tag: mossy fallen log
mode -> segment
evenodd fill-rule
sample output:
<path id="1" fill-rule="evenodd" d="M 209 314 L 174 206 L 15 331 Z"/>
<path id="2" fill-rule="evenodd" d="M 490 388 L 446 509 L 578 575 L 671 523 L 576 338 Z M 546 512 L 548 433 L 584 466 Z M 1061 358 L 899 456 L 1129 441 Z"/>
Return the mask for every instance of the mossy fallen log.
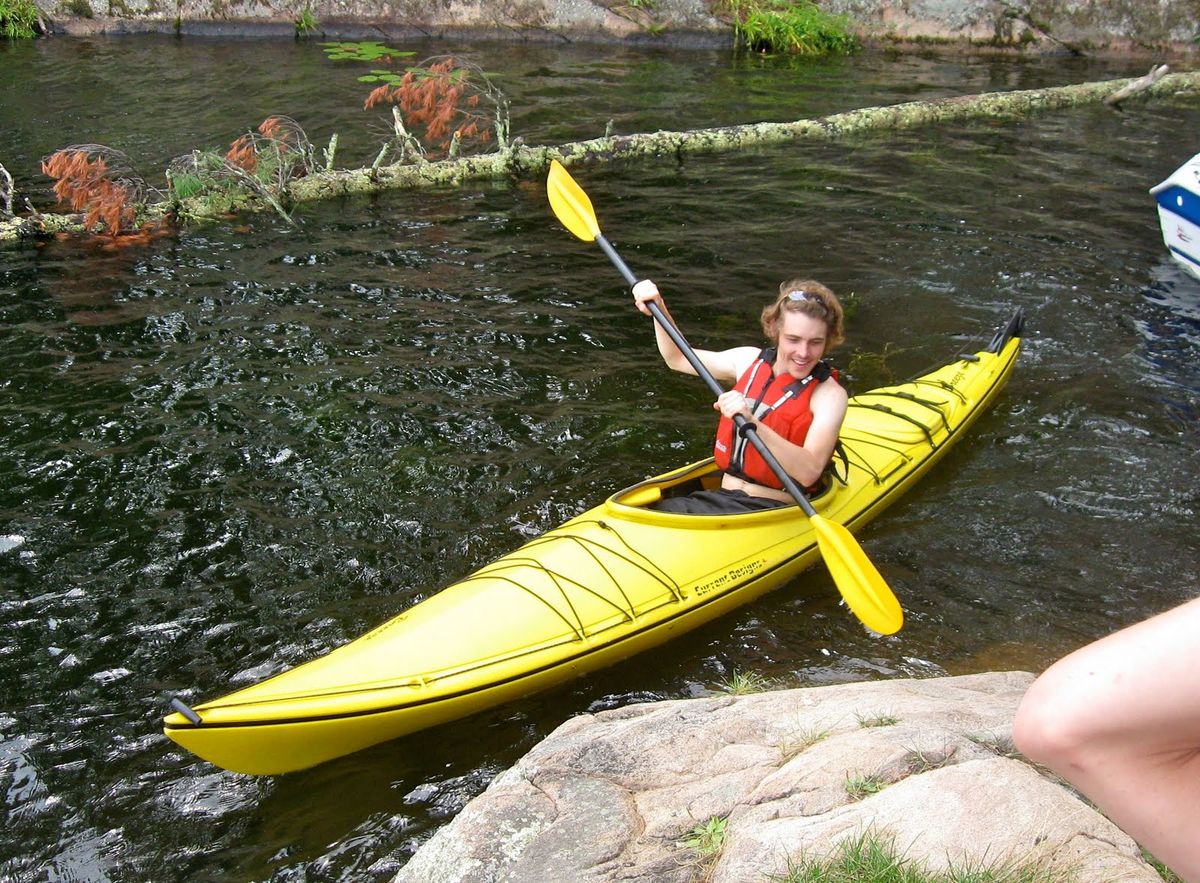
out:
<path id="1" fill-rule="evenodd" d="M 36 215 L 22 216 L 5 219 L 0 219 L 0 243 L 49 237 L 62 233 L 86 233 L 81 214 L 67 214 L 41 213 Z"/>
<path id="2" fill-rule="evenodd" d="M 864 108 L 812 119 L 783 123 L 757 123 L 687 131 L 668 131 L 599 138 L 556 145 L 532 146 L 518 143 L 503 152 L 436 161 L 423 161 L 352 170 L 329 170 L 289 182 L 286 202 L 290 204 L 397 189 L 458 185 L 468 181 L 499 178 L 534 178 L 544 175 L 555 158 L 567 167 L 627 160 L 677 159 L 685 155 L 736 151 L 802 141 L 829 141 L 883 131 L 895 131 L 981 118 L 1014 118 L 1099 103 L 1139 81 L 1133 78 L 1037 89 L 962 96 Z M 172 204 L 146 207 L 147 218 L 173 213 L 179 220 L 205 220 L 236 212 L 269 208 L 263 200 L 248 192 L 209 197 L 199 196 Z M 1137 95 L 1140 100 L 1200 94 L 1200 71 L 1164 75 Z M 11 221 L 0 226 L 0 240 L 18 238 L 22 233 L 10 235 Z M 40 224 L 47 224 L 52 215 L 41 215 Z"/>
<path id="3" fill-rule="evenodd" d="M 678 132 L 670 131 L 606 137 L 549 146 L 516 145 L 506 152 L 437 162 L 388 166 L 373 171 L 365 169 L 323 173 L 293 182 L 290 193 L 295 201 L 400 188 L 456 184 L 475 179 L 507 177 L 529 178 L 544 174 L 554 158 L 566 166 L 703 153 L 726 152 L 806 140 L 833 140 L 882 130 L 895 131 L 978 118 L 1011 118 L 1103 102 L 1109 96 L 1126 89 L 1137 80 L 1125 79 L 1049 88 L 974 95 L 865 108 L 819 118 L 783 123 L 758 123 Z M 1200 72 L 1167 74 L 1141 93 L 1142 98 L 1200 94 Z"/>

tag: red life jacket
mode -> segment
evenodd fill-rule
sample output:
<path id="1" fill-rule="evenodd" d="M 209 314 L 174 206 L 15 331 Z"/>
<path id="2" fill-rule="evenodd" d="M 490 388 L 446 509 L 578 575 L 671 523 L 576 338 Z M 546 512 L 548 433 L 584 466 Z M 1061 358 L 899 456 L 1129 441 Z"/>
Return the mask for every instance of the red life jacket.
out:
<path id="1" fill-rule="evenodd" d="M 808 376 L 799 381 L 786 373 L 776 377 L 773 371 L 776 349 L 764 349 L 733 387 L 745 396 L 756 423 L 766 425 L 793 444 L 803 445 L 813 420 L 810 402 L 814 391 L 826 378 L 838 376 L 837 371 L 824 361 L 819 362 Z M 782 483 L 748 440 L 737 432 L 733 421 L 722 414 L 717 431 L 714 453 L 716 464 L 728 474 L 771 488 L 782 489 Z"/>

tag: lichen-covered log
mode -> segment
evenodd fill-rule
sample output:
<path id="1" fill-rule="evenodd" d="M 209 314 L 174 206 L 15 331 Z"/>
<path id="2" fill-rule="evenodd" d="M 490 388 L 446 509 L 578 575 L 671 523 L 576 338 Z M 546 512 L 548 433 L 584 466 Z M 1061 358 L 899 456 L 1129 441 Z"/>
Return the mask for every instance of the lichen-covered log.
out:
<path id="1" fill-rule="evenodd" d="M 893 131 L 978 118 L 1011 118 L 1101 102 L 1108 96 L 1125 88 L 1134 81 L 1124 79 L 1059 87 L 975 95 L 866 108 L 815 119 L 784 123 L 762 123 L 684 132 L 661 132 L 572 143 L 546 149 L 544 163 L 534 170 L 541 171 L 551 158 L 558 158 L 565 165 L 590 161 L 604 161 L 618 157 L 647 157 L 733 150 L 804 140 L 830 140 L 882 130 Z M 1143 94 L 1157 97 L 1200 94 L 1200 72 L 1164 75 Z"/>
<path id="2" fill-rule="evenodd" d="M 596 164 L 626 159 L 676 158 L 688 154 L 722 152 L 808 140 L 832 140 L 874 132 L 901 130 L 978 118 L 1015 118 L 1038 113 L 1098 103 L 1138 81 L 1133 78 L 1049 88 L 974 95 L 865 108 L 819 118 L 783 123 L 761 123 L 679 132 L 663 131 L 544 146 L 514 145 L 505 152 L 445 160 L 381 166 L 376 169 L 338 170 L 323 172 L 290 182 L 287 200 L 292 203 L 405 188 L 457 185 L 465 181 L 493 178 L 530 178 L 543 176 L 554 158 L 566 165 Z M 248 192 L 237 196 L 227 195 L 219 201 L 198 197 L 169 207 L 181 219 L 201 220 L 232 212 L 268 207 Z M 1200 71 L 1165 75 L 1138 94 L 1139 99 L 1200 94 Z M 17 238 L 18 234 L 9 234 L 12 223 L 0 226 L 0 240 Z M 149 207 L 149 216 L 165 214 L 168 207 Z"/>
<path id="3" fill-rule="evenodd" d="M 503 177 L 533 177 L 545 174 L 553 158 L 568 166 L 628 159 L 676 158 L 685 154 L 723 152 L 804 140 L 829 140 L 881 130 L 894 131 L 982 117 L 993 118 L 1014 117 L 1102 102 L 1109 96 L 1128 88 L 1134 80 L 1123 79 L 1059 87 L 975 95 L 866 108 L 814 119 L 783 123 L 760 123 L 681 132 L 663 131 L 625 136 L 612 136 L 551 146 L 516 145 L 506 152 L 458 159 L 317 174 L 291 183 L 291 197 L 295 202 L 393 189 L 457 184 L 470 180 Z M 1141 95 L 1157 97 L 1200 94 L 1200 71 L 1163 76 Z"/>
<path id="4" fill-rule="evenodd" d="M 40 214 L 36 216 L 15 217 L 10 219 L 0 219 L 0 243 L 13 242 L 24 239 L 34 239 L 52 236 L 59 233 L 81 233 L 85 232 L 81 214 Z"/>

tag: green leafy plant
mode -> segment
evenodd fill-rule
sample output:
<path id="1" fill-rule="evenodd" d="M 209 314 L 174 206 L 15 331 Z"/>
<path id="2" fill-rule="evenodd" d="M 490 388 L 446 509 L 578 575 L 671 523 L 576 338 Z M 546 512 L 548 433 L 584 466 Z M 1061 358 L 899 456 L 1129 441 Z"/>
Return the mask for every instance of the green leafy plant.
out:
<path id="1" fill-rule="evenodd" d="M 708 859 L 718 854 L 724 845 L 727 827 L 727 820 L 719 817 L 711 817 L 704 823 L 693 828 L 683 842 L 688 847 L 696 852 L 701 859 Z"/>
<path id="2" fill-rule="evenodd" d="M 307 2 L 299 15 L 294 21 L 296 38 L 303 37 L 311 33 L 315 33 L 320 26 L 310 6 Z"/>
<path id="3" fill-rule="evenodd" d="M 1168 883 L 1185 883 L 1182 879 L 1161 862 L 1143 848 L 1142 856 L 1145 861 L 1150 864 L 1162 879 Z"/>
<path id="4" fill-rule="evenodd" d="M 382 59 L 386 60 L 416 56 L 415 51 L 404 51 L 389 47 L 378 41 L 364 41 L 360 42 L 331 42 L 321 43 L 324 52 L 331 61 L 353 61 L 371 63 Z"/>
<path id="5" fill-rule="evenodd" d="M 880 776 L 873 774 L 859 776 L 847 776 L 844 786 L 846 792 L 850 798 L 856 801 L 881 791 L 888 785 Z"/>
<path id="6" fill-rule="evenodd" d="M 39 28 L 40 16 L 38 8 L 31 0 L 0 0 L 0 36 L 10 39 L 30 39 L 36 37 Z"/>
<path id="7" fill-rule="evenodd" d="M 186 199 L 209 194 L 218 195 L 240 190 L 250 192 L 268 204 L 290 223 L 288 183 L 293 179 L 310 175 L 318 169 L 314 148 L 299 123 L 289 117 L 277 115 L 266 118 L 256 131 L 247 133 L 234 140 L 224 155 L 214 151 L 196 151 L 173 160 L 167 170 L 172 192 L 177 199 Z"/>
<path id="8" fill-rule="evenodd" d="M 857 50 L 858 42 L 850 31 L 850 20 L 847 16 L 828 13 L 809 0 L 724 0 L 739 40 L 753 51 L 768 52 L 789 52 L 806 55 L 848 54 Z"/>

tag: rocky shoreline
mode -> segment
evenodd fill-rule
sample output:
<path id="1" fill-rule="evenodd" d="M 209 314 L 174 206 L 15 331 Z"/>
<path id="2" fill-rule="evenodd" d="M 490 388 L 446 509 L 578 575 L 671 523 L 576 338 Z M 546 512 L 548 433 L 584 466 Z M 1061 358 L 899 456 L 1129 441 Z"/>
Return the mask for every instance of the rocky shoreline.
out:
<path id="1" fill-rule="evenodd" d="M 733 45 L 732 13 L 724 0 L 380 0 L 177 0 L 172 5 L 153 0 L 36 0 L 50 34 L 81 36 L 95 35 L 172 34 L 193 37 L 299 38 L 404 41 L 423 39 L 620 43 L 632 45 L 687 47 L 720 47 Z M 1196 56 L 1198 35 L 1192 0 L 1160 0 L 1150 5 L 1117 0 L 820 0 L 821 9 L 848 17 L 853 32 L 867 45 L 925 50 L 938 49 L 1091 55 L 1119 53 L 1151 54 L 1157 57 Z"/>
<path id="2" fill-rule="evenodd" d="M 827 854 L 842 842 L 866 834 L 891 842 L 905 859 L 930 870 L 1024 866 L 1090 883 L 1162 883 L 1134 842 L 1060 781 L 1025 762 L 1012 748 L 1012 719 L 1033 675 L 1021 672 L 994 673 L 917 680 L 903 679 L 633 705 L 568 720 L 503 774 L 419 849 L 395 879 L 396 883 L 541 883 L 548 880 L 662 883 L 757 883 L 785 873 L 797 857 Z M 706 824 L 721 834 L 715 849 L 705 856 L 688 843 L 689 833 Z"/>

